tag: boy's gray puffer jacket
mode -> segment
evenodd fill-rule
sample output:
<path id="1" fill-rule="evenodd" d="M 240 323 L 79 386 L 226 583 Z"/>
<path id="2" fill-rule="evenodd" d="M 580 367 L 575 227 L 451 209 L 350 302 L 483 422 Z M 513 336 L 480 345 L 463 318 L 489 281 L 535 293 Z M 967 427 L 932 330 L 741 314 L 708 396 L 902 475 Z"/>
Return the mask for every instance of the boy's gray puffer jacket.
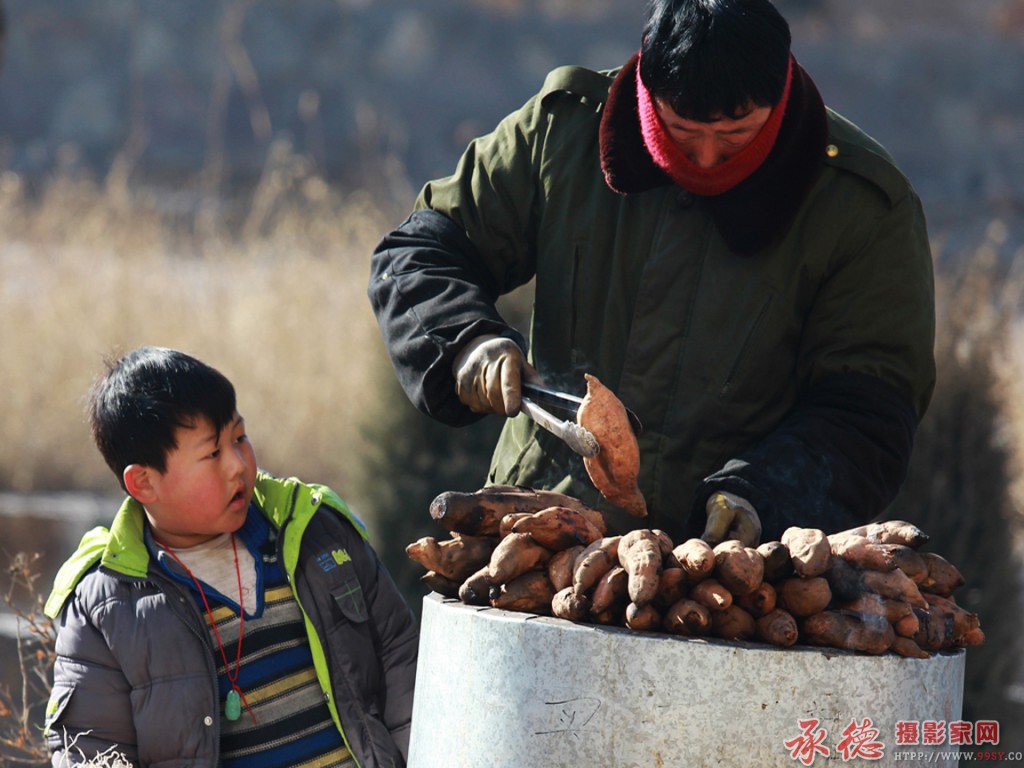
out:
<path id="1" fill-rule="evenodd" d="M 211 642 L 197 606 L 185 586 L 170 580 L 148 554 L 143 509 L 134 499 L 126 500 L 110 528 L 97 528 L 86 534 L 76 554 L 60 569 L 45 612 L 59 621 L 53 688 L 45 721 L 54 766 L 72 764 L 111 747 L 137 765 L 215 768 L 219 765 L 220 708 Z M 259 473 L 254 502 L 278 531 L 278 556 L 304 614 L 316 672 L 335 721 L 360 768 L 404 766 L 407 755 L 418 642 L 413 614 L 367 541 L 364 527 L 330 489 Z M 325 558 L 338 567 L 322 568 Z"/>

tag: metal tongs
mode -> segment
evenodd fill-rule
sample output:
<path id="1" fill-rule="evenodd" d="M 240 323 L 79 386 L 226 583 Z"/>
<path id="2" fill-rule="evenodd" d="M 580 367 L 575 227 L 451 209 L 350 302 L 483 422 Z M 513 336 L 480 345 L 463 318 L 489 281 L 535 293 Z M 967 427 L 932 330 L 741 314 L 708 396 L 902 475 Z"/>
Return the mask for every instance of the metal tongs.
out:
<path id="1" fill-rule="evenodd" d="M 598 454 L 600 447 L 595 436 L 576 422 L 577 413 L 583 398 L 552 389 L 545 386 L 523 381 L 522 386 L 522 411 L 538 424 L 554 434 L 562 440 L 576 453 L 585 457 L 592 457 Z M 635 434 L 640 434 L 642 426 L 637 415 L 627 408 L 627 415 Z M 563 420 L 549 412 L 540 404 L 572 415 L 572 420 Z"/>

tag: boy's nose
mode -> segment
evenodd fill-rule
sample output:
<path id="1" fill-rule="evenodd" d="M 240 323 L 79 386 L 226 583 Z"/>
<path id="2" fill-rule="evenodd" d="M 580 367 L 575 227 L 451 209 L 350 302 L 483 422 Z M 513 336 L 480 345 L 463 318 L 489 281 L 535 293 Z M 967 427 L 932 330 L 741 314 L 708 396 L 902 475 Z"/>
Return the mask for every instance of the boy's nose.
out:
<path id="1" fill-rule="evenodd" d="M 243 473 L 247 465 L 246 454 L 240 447 L 236 446 L 230 451 L 230 454 L 233 458 L 230 469 L 233 476 Z"/>

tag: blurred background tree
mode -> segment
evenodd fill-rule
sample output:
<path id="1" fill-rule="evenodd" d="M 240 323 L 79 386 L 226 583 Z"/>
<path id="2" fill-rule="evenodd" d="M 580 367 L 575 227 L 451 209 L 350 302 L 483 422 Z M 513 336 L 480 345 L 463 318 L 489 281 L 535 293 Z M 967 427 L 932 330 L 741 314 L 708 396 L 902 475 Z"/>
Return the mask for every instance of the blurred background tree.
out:
<path id="1" fill-rule="evenodd" d="M 967 652 L 963 719 L 970 721 L 988 719 L 1002 722 L 1005 736 L 1019 746 L 1024 742 L 1020 728 L 1024 714 L 1018 685 L 1021 669 L 1020 608 L 1022 604 L 1021 562 L 1017 545 L 1022 520 L 1018 497 L 1020 456 L 1019 431 L 1019 375 L 1011 368 L 1013 341 L 1021 308 L 1021 277 L 1011 271 L 1020 264 L 999 259 L 999 247 L 1005 239 L 1005 226 L 996 220 L 990 227 L 989 236 L 969 258 L 939 274 L 937 282 L 938 312 L 936 354 L 938 378 L 933 400 L 918 432 L 908 478 L 900 494 L 884 518 L 913 520 L 932 538 L 923 549 L 939 553 L 958 567 L 967 583 L 955 595 L 958 603 L 981 617 L 986 643 Z"/>

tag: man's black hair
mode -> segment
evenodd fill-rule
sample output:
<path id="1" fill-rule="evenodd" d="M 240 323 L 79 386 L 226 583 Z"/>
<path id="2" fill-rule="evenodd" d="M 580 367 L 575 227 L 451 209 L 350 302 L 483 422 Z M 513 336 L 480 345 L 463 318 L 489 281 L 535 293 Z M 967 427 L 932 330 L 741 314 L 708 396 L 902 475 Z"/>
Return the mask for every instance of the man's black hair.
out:
<path id="1" fill-rule="evenodd" d="M 741 117 L 752 106 L 774 106 L 782 98 L 789 62 L 791 38 L 788 24 L 769 0 L 651 0 L 641 50 L 640 75 L 651 96 L 664 100 L 676 114 L 687 119 L 706 122 L 716 119 Z"/>
<path id="2" fill-rule="evenodd" d="M 217 370 L 184 353 L 160 347 L 141 347 L 108 364 L 107 373 L 94 384 L 89 397 L 89 414 L 93 437 L 106 462 L 124 487 L 123 470 L 132 463 L 151 467 L 162 473 L 166 470 L 166 455 L 176 447 L 175 429 L 193 427 L 200 418 L 208 419 L 218 433 L 231 422 L 236 411 L 236 395 L 232 383 Z"/>

